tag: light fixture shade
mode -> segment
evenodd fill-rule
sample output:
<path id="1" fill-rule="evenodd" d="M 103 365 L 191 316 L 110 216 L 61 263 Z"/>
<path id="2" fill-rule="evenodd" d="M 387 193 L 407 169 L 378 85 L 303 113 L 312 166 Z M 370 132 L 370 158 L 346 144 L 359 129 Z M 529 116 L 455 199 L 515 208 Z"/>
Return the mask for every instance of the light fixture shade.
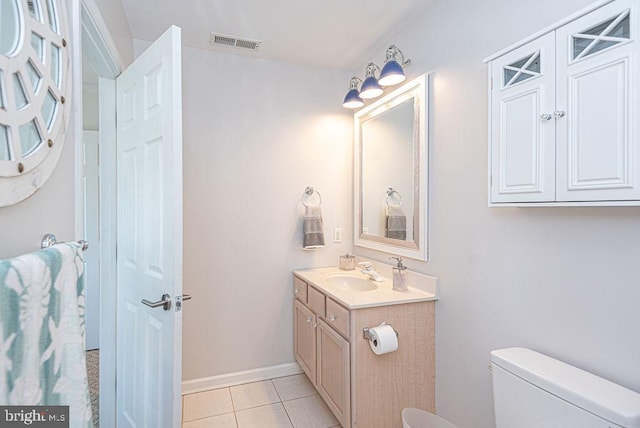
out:
<path id="1" fill-rule="evenodd" d="M 380 76 L 378 83 L 382 86 L 389 86 L 397 84 L 403 82 L 406 78 L 404 73 L 403 68 L 396 60 L 391 60 L 386 62 L 381 71 Z"/>
<path id="2" fill-rule="evenodd" d="M 355 109 L 363 106 L 364 103 L 357 89 L 354 88 L 349 90 L 343 102 L 343 107 L 351 109 Z"/>
<path id="3" fill-rule="evenodd" d="M 364 81 L 361 87 L 360 97 L 364 99 L 370 99 L 375 98 L 379 96 L 383 93 L 383 89 L 378 83 L 377 79 L 373 76 L 368 76 Z"/>

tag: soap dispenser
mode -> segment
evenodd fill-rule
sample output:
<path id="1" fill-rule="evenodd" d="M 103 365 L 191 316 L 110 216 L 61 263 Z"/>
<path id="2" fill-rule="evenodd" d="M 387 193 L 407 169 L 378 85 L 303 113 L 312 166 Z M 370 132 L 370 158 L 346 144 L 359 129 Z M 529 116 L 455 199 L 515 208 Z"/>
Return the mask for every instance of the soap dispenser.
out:
<path id="1" fill-rule="evenodd" d="M 403 261 L 401 257 L 393 257 L 389 258 L 397 260 L 396 266 L 392 268 L 393 274 L 393 291 L 399 291 L 403 292 L 408 291 L 408 287 L 406 283 L 406 272 L 407 267 L 403 265 Z"/>

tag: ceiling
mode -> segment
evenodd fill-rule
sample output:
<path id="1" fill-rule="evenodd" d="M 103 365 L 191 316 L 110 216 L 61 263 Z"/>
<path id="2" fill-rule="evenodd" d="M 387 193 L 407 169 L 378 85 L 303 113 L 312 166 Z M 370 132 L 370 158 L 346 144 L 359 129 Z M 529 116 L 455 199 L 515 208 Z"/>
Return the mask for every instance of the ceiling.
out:
<path id="1" fill-rule="evenodd" d="M 303 0 L 194 0 L 186 2 L 182 0 L 121 0 L 134 38 L 148 41 L 155 40 L 169 25 L 174 24 L 182 27 L 182 42 L 183 46 L 271 59 L 317 67 L 350 70 L 365 65 L 367 51 L 377 43 L 386 42 L 386 38 L 401 30 L 403 23 L 426 8 L 432 0 L 327 0 L 321 1 Z M 213 46 L 209 44 L 209 36 L 211 32 L 255 40 L 261 40 L 262 44 L 257 52 L 236 48 Z M 380 52 L 377 63 L 384 61 L 384 52 Z"/>

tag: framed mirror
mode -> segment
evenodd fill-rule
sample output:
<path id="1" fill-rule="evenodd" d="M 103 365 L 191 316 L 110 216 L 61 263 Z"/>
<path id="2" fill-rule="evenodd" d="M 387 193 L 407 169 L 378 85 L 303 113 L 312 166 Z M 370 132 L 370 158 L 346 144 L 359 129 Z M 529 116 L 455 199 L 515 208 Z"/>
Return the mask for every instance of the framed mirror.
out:
<path id="1" fill-rule="evenodd" d="M 0 5 L 0 207 L 12 205 L 29 197 L 45 183 L 51 174 L 61 153 L 70 112 L 69 104 L 70 78 L 69 29 L 66 16 L 66 2 L 59 0 L 1 0 Z"/>
<path id="2" fill-rule="evenodd" d="M 428 112 L 426 107 L 428 98 L 428 75 L 423 75 L 406 84 L 372 104 L 355 113 L 354 121 L 354 245 L 421 260 L 427 260 L 428 216 Z"/>

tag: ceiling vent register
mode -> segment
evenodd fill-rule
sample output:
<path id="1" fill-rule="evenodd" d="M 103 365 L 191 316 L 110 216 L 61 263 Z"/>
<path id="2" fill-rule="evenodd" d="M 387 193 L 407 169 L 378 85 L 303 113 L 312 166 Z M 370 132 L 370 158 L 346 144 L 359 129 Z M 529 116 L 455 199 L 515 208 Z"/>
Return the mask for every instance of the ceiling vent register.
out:
<path id="1" fill-rule="evenodd" d="M 244 38 L 239 38 L 234 36 L 211 33 L 210 36 L 210 44 L 249 50 L 257 51 L 261 45 L 263 41 L 256 40 L 252 40 Z"/>

